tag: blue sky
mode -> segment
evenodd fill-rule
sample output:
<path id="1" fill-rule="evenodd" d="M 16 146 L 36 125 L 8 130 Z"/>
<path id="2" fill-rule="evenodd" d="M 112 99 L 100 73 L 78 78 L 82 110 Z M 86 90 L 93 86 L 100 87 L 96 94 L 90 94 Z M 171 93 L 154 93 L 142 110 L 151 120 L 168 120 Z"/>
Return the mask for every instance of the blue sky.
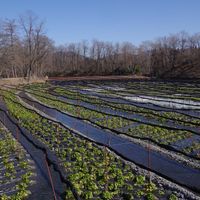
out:
<path id="1" fill-rule="evenodd" d="M 0 19 L 11 18 L 17 18 L 20 14 L 24 14 L 27 10 L 31 10 L 43 20 L 45 21 L 47 35 L 56 42 L 57 45 L 70 42 L 77 42 L 84 39 L 89 41 L 93 39 L 116 42 L 129 41 L 137 45 L 143 41 L 156 39 L 157 37 L 166 35 L 184 30 L 192 34 L 193 33 L 200 32 L 200 0 L 0 0 Z"/>

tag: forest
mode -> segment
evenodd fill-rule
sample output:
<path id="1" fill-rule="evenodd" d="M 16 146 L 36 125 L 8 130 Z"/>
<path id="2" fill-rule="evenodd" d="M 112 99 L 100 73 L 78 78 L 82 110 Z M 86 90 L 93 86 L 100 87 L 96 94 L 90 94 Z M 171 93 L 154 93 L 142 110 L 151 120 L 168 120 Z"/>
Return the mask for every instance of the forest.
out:
<path id="1" fill-rule="evenodd" d="M 176 78 L 200 78 L 200 33 L 193 34 L 191 35 L 185 31 L 158 38 L 152 41 L 145 41 L 137 46 L 129 42 L 112 42 L 102 41 L 95 39 L 91 41 L 84 40 L 76 43 L 69 43 L 57 46 L 53 40 L 49 38 L 45 27 L 45 23 L 33 14 L 28 14 L 14 19 L 2 19 L 0 22 L 0 78 L 21 77 L 25 77 L 29 78 L 33 76 L 37 77 L 50 76 L 71 76 L 94 75 L 131 75 L 133 74 L 165 79 Z M 67 32 L 66 37 L 67 40 Z"/>

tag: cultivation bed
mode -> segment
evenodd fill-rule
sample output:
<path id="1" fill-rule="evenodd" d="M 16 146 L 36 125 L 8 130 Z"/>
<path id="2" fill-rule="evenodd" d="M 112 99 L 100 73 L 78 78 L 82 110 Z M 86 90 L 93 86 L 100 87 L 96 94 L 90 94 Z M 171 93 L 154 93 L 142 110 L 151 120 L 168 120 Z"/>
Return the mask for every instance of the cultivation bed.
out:
<path id="1" fill-rule="evenodd" d="M 199 123 L 198 112 L 194 111 L 184 111 L 175 109 L 165 108 L 151 104 L 130 102 L 122 98 L 126 93 L 127 88 L 136 85 L 139 91 L 139 83 L 125 82 L 120 88 L 116 88 L 118 84 L 106 83 L 102 88 L 102 82 L 88 82 L 83 87 L 70 82 L 67 88 L 43 84 L 38 84 L 17 88 L 8 92 L 1 90 L 6 106 L 1 108 L 10 112 L 5 114 L 20 129 L 20 137 L 29 142 L 44 155 L 38 155 L 39 161 L 45 154 L 55 184 L 54 189 L 59 199 L 114 199 L 118 200 L 139 199 L 149 200 L 166 199 L 172 200 L 181 199 L 200 199 L 200 181 L 199 145 L 200 139 L 198 127 Z M 161 93 L 164 83 L 149 89 L 153 92 Z M 49 186 L 49 197 L 53 199 L 51 180 Z M 25 89 L 29 93 L 18 92 Z M 0 120 L 4 116 L 0 113 Z M 28 150 L 31 147 L 24 145 Z M 165 90 L 162 95 L 167 95 Z M 171 83 L 167 87 L 172 88 Z M 37 172 L 40 178 L 41 173 Z M 97 88 L 97 93 L 93 90 Z M 38 164 L 36 161 L 36 170 Z M 23 139 L 19 142 L 23 143 Z M 36 191 L 40 189 L 36 187 Z"/>
<path id="2" fill-rule="evenodd" d="M 36 179 L 36 173 L 35 164 L 31 157 L 26 151 L 20 144 L 12 135 L 4 125 L 0 121 L 0 199 L 23 199 L 31 196 L 31 192 L 35 186 Z"/>
<path id="3" fill-rule="evenodd" d="M 82 107 L 79 101 L 75 104 L 79 106 L 78 107 L 73 104 L 68 104 L 61 102 L 57 101 L 53 96 L 49 97 L 50 95 L 46 94 L 42 96 L 34 96 L 38 99 L 44 103 L 52 106 L 61 110 L 66 111 L 71 115 L 79 118 L 88 120 L 91 122 L 104 128 L 109 128 L 109 129 L 118 133 L 122 133 L 133 137 L 147 140 L 149 139 L 162 147 L 176 151 L 178 151 L 191 157 L 198 159 L 199 157 L 198 150 L 195 154 L 192 147 L 194 146 L 197 150 L 199 146 L 195 143 L 199 141 L 199 130 L 194 128 L 190 128 L 183 126 L 178 125 L 174 126 L 171 124 L 167 126 L 162 124 L 152 123 L 152 121 L 145 121 L 140 118 L 128 118 L 125 112 L 120 115 L 114 110 L 111 116 L 107 109 L 104 113 L 100 106 L 98 112 L 94 112 L 94 107 L 91 111 L 91 106 L 89 109 L 85 109 L 86 107 Z M 186 145 L 184 150 L 181 145 L 183 143 L 181 142 L 194 137 L 193 142 L 195 144 L 190 143 L 190 150 Z M 26 98 L 26 94 L 21 93 L 21 97 Z M 140 122 L 133 126 L 133 121 Z M 171 128 L 166 130 L 166 127 Z M 180 145 L 176 144 L 180 143 Z M 43 97 L 46 96 L 46 98 Z"/>
<path id="4" fill-rule="evenodd" d="M 6 98 L 8 108 L 12 108 L 11 113 L 19 119 L 20 124 L 30 130 L 37 138 L 48 146 L 53 151 L 57 154 L 59 158 L 63 160 L 61 163 L 65 167 L 68 178 L 70 179 L 78 193 L 82 199 L 108 199 L 132 199 L 134 195 L 136 199 L 167 199 L 176 198 L 176 195 L 182 198 L 194 199 L 198 199 L 198 197 L 174 184 L 162 179 L 155 175 L 152 175 L 152 181 L 148 182 L 148 173 L 132 164 L 125 164 L 126 162 L 115 156 L 105 148 L 98 147 L 90 142 L 89 143 L 83 138 L 78 137 L 67 131 L 62 127 L 56 123 L 41 117 L 34 112 L 24 108 L 18 102 L 17 104 Z M 93 182 L 93 176 L 90 177 L 90 170 L 96 173 L 103 173 L 103 179 L 95 178 L 97 182 Z M 40 127 L 39 132 L 33 130 L 38 127 L 33 125 L 37 123 Z M 56 133 L 58 137 L 54 137 L 49 133 L 49 129 L 53 131 L 50 133 Z M 22 117 L 32 116 L 32 120 L 27 120 Z M 85 164 L 93 168 L 84 168 Z M 103 170 L 95 172 L 97 170 L 102 168 Z M 78 182 L 83 178 L 84 182 Z M 107 182 L 101 182 L 106 178 Z M 45 132 L 41 132 L 43 127 Z M 62 137 L 67 134 L 67 138 Z M 82 184 L 87 184 L 82 188 Z M 171 194 L 173 190 L 175 194 Z M 21 113 L 18 112 L 20 108 Z M 104 186 L 108 187 L 106 190 Z M 107 170 L 106 174 L 104 170 Z M 83 149 L 86 148 L 86 151 Z M 32 115 L 28 114 L 32 113 Z"/>
<path id="5" fill-rule="evenodd" d="M 3 102 L 0 101 L 0 119 L 6 126 L 12 134 L 23 146 L 26 150 L 29 156 L 28 158 L 32 160 L 31 166 L 34 170 L 33 179 L 31 179 L 31 188 L 29 185 L 28 195 L 29 193 L 28 200 L 46 200 L 53 199 L 54 197 L 51 185 L 50 177 L 48 171 L 47 165 L 49 165 L 49 169 L 51 173 L 51 176 L 54 182 L 56 196 L 58 200 L 64 199 L 63 194 L 66 189 L 65 184 L 60 179 L 59 173 L 52 167 L 53 157 L 48 151 L 45 155 L 45 147 L 40 143 L 25 129 L 19 126 L 17 121 L 13 117 L 9 115 L 8 111 Z M 11 199 L 2 196 L 2 200 L 9 200 Z M 25 199 L 27 198 L 22 197 L 18 197 L 19 200 Z M 36 183 L 32 185 L 32 180 Z M 28 181 L 27 177 L 25 180 Z M 15 197 L 12 198 L 15 199 Z"/>
<path id="6" fill-rule="evenodd" d="M 156 126 L 166 127 L 183 130 L 188 130 L 196 133 L 200 133 L 200 131 L 196 126 L 200 125 L 200 121 L 199 121 L 195 118 L 190 117 L 186 116 L 180 115 L 180 120 L 178 114 L 174 113 L 167 113 L 165 114 L 153 111 L 146 111 L 146 113 L 144 109 L 137 109 L 137 107 L 134 111 L 134 107 L 128 106 L 126 106 L 119 104 L 115 106 L 112 104 L 108 103 L 104 101 L 100 101 L 97 103 L 93 103 L 86 100 L 76 99 L 72 97 L 72 99 L 68 97 L 66 96 L 68 95 L 57 94 L 51 92 L 50 94 L 42 92 L 37 93 L 35 92 L 31 92 L 29 91 L 30 94 L 36 95 L 36 98 L 40 98 L 41 101 L 54 100 L 60 100 L 61 103 L 66 103 L 69 105 L 74 105 L 82 107 L 92 111 L 96 111 L 101 113 L 106 114 L 113 116 L 118 116 L 127 119 L 147 124 L 158 125 Z M 178 121 L 176 121 L 168 116 L 172 115 L 170 116 L 178 115 L 176 119 Z"/>
<path id="7" fill-rule="evenodd" d="M 49 108 L 43 105 L 31 100 L 24 100 L 24 101 L 46 114 L 56 119 L 60 122 L 68 127 L 70 127 L 74 130 L 79 131 L 80 134 L 82 134 L 99 143 L 104 144 L 109 147 L 116 152 L 127 159 L 132 161 L 144 167 L 148 168 L 148 150 L 140 146 L 118 136 L 114 135 L 111 133 L 97 128 L 91 125 L 77 119 L 69 116 L 54 109 Z M 200 184 L 198 176 L 200 171 L 193 169 L 189 167 L 183 165 L 171 159 L 169 159 L 155 152 L 151 152 L 151 170 L 171 179 L 176 182 L 176 181 L 184 185 L 185 181 L 186 173 L 191 178 L 187 183 L 187 187 L 188 186 L 192 188 L 194 186 L 198 190 L 199 186 L 197 185 Z M 137 154 L 131 153 L 129 152 L 137 152 Z M 192 176 L 193 172 L 194 174 L 193 179 Z M 172 171 L 171 169 L 175 169 Z"/>
<path id="8" fill-rule="evenodd" d="M 103 86 L 102 85 L 97 88 L 92 85 L 93 86 L 92 88 L 90 84 L 89 86 L 89 89 L 87 89 L 88 87 L 79 87 L 79 85 L 75 86 L 70 86 L 71 88 L 75 90 L 77 90 L 84 94 L 93 95 L 102 98 L 109 98 L 110 101 L 114 101 L 120 103 L 118 102 L 129 104 L 129 103 L 133 104 L 137 106 L 144 106 L 148 108 L 156 109 L 161 110 L 169 110 L 169 108 L 160 106 L 155 104 L 149 103 L 136 102 L 132 102 L 122 98 L 120 98 L 119 93 L 123 94 L 123 96 L 127 96 L 127 90 L 129 89 L 124 89 L 128 87 L 127 86 L 123 86 L 120 82 L 120 88 L 121 87 L 123 87 L 125 88 L 121 91 L 116 90 L 116 87 L 119 87 L 119 86 L 113 87 L 114 86 L 107 88 L 109 87 L 103 87 L 108 89 L 109 90 L 102 89 Z M 141 85 L 138 89 L 133 91 L 133 94 L 145 95 L 147 94 L 150 88 L 149 87 L 148 82 L 146 83 L 148 86 L 148 90 L 143 90 L 143 85 Z M 180 110 L 176 110 L 176 112 L 180 112 L 181 113 L 194 115 L 200 116 L 200 114 L 199 113 L 192 110 L 186 110 L 188 111 Z M 174 99 L 179 101 L 181 95 L 182 97 L 182 94 L 176 94 L 174 93 L 176 97 L 172 98 Z M 197 96 L 196 92 L 192 92 L 190 96 Z M 171 94 L 170 98 L 174 97 L 172 95 Z M 174 90 L 170 90 L 171 93 L 172 92 Z M 149 94 L 154 96 L 156 96 L 153 94 Z M 172 101 L 168 103 L 170 104 L 173 100 L 170 100 Z M 161 97 L 159 96 L 157 95 L 157 97 Z M 67 87 L 68 89 L 69 87 L 69 86 Z M 113 88 L 113 90 L 110 89 Z M 129 97 L 130 95 L 130 94 L 128 95 Z M 199 103 L 199 101 L 196 102 Z M 166 98 L 168 97 L 167 95 Z"/>

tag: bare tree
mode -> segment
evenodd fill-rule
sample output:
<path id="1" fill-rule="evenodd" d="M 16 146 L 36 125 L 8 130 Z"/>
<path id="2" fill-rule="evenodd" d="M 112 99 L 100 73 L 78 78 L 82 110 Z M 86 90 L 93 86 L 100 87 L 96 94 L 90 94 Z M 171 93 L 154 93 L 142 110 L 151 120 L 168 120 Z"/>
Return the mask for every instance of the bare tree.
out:
<path id="1" fill-rule="evenodd" d="M 129 42 L 119 43 L 114 43 L 96 40 L 91 42 L 83 41 L 76 43 L 71 43 L 57 47 L 55 46 L 53 41 L 49 39 L 44 31 L 44 23 L 38 19 L 38 17 L 31 13 L 27 13 L 25 16 L 21 17 L 19 21 L 13 20 L 5 20 L 0 22 L 0 76 L 5 77 L 14 77 L 23 76 L 29 79 L 33 76 L 37 76 L 52 75 L 56 76 L 61 75 L 81 75 L 85 74 L 90 75 L 127 74 L 142 74 L 155 76 L 160 78 L 183 77 L 200 77 L 200 33 L 190 35 L 183 31 L 179 33 L 160 38 L 154 41 L 148 42 L 143 42 L 138 48 Z"/>
<path id="2" fill-rule="evenodd" d="M 24 68 L 25 66 L 25 72 L 28 79 L 29 80 L 31 76 L 36 75 L 38 75 L 39 69 L 42 65 L 42 62 L 48 52 L 49 43 L 50 43 L 47 37 L 45 36 L 44 31 L 44 23 L 40 21 L 38 21 L 38 18 L 34 15 L 32 13 L 28 13 L 25 17 L 20 17 L 20 24 L 22 28 L 23 32 L 23 44 L 25 59 Z"/>

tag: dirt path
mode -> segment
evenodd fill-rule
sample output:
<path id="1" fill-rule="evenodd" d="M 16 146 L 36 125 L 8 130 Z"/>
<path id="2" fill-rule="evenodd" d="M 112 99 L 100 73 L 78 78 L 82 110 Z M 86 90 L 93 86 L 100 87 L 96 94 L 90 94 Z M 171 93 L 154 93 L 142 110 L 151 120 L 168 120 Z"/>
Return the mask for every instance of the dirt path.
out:
<path id="1" fill-rule="evenodd" d="M 114 76 L 115 75 L 111 76 L 80 76 L 74 77 L 70 76 L 64 77 L 49 77 L 48 80 L 51 81 L 67 81 L 78 80 L 76 81 L 85 80 L 147 80 L 151 79 L 149 77 L 141 76 L 132 75 L 122 76 L 118 75 Z"/>
<path id="2" fill-rule="evenodd" d="M 28 81 L 27 79 L 20 77 L 22 78 L 0 78 L 0 87 L 6 85 L 17 85 L 21 84 L 36 83 L 44 83 L 46 80 L 46 78 L 32 78 Z"/>

